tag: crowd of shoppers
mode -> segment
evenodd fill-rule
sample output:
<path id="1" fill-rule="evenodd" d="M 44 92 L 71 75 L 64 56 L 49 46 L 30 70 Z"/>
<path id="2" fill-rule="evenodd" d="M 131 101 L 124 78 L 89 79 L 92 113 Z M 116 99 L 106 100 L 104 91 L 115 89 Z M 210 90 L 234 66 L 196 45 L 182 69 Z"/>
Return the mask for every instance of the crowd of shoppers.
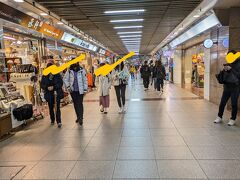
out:
<path id="1" fill-rule="evenodd" d="M 51 123 L 53 126 L 56 120 L 59 129 L 62 125 L 61 119 L 60 102 L 63 97 L 64 97 L 63 84 L 70 94 L 71 95 L 76 115 L 77 117 L 76 122 L 83 126 L 83 112 L 84 114 L 83 102 L 84 96 L 88 90 L 88 76 L 85 68 L 81 67 L 79 63 L 77 63 L 70 66 L 70 68 L 63 74 L 55 74 L 57 75 L 50 74 L 46 76 L 42 76 L 41 87 L 44 92 L 44 97 L 48 103 L 50 115 Z M 105 76 L 94 77 L 97 83 L 96 83 L 98 90 L 100 110 L 102 113 L 107 114 L 110 103 L 110 92 L 111 86 L 114 86 L 115 91 L 119 108 L 119 113 L 124 113 L 126 109 L 125 105 L 126 101 L 125 97 L 126 91 L 126 87 L 128 83 L 129 77 L 131 75 L 133 81 L 135 79 L 135 75 L 138 71 L 134 66 L 126 67 L 123 62 L 115 68 L 112 72 Z M 215 123 L 221 123 L 222 121 L 225 107 L 229 99 L 231 98 L 231 102 L 232 110 L 231 117 L 228 123 L 229 126 L 233 126 L 236 121 L 238 110 L 238 102 L 240 90 L 240 58 L 232 63 L 224 64 L 224 68 L 218 76 L 218 80 L 224 85 L 224 89 L 219 107 L 218 115 L 214 122 Z M 163 94 L 164 84 L 166 73 L 165 68 L 159 59 L 156 63 L 145 61 L 143 65 L 141 66 L 140 71 L 145 91 L 148 90 L 150 82 L 159 93 Z M 54 61 L 49 61 L 47 67 L 53 65 Z M 105 65 L 105 63 L 101 63 L 100 67 Z M 90 83 L 95 85 L 95 81 Z M 231 53 L 235 53 L 234 51 L 230 51 Z"/>
<path id="2" fill-rule="evenodd" d="M 165 81 L 166 73 L 165 68 L 160 60 L 156 61 L 155 62 L 155 66 L 152 60 L 148 65 L 148 61 L 145 61 L 143 66 L 142 66 L 140 70 L 141 76 L 143 79 L 143 84 L 146 92 L 146 90 L 148 90 L 150 82 L 151 82 L 151 85 L 153 85 L 155 90 L 156 90 L 161 93 L 163 93 L 164 79 Z"/>
<path id="3" fill-rule="evenodd" d="M 83 117 L 84 111 L 83 102 L 84 96 L 87 92 L 89 83 L 88 84 L 89 75 L 87 75 L 86 69 L 78 63 L 73 64 L 67 71 L 54 75 L 50 73 L 50 74 L 46 76 L 42 76 L 41 84 L 41 88 L 44 93 L 44 97 L 48 104 L 50 114 L 51 124 L 54 125 L 56 119 L 59 128 L 63 127 L 62 126 L 61 117 L 60 102 L 64 97 L 64 93 L 63 88 L 67 89 L 71 96 L 77 119 L 76 118 L 76 122 L 81 126 L 83 125 Z M 105 76 L 94 77 L 94 82 L 91 83 L 95 85 L 95 79 L 98 90 L 100 109 L 101 113 L 107 114 L 110 103 L 110 90 L 112 85 L 114 86 L 118 103 L 119 109 L 119 113 L 124 113 L 126 110 L 125 104 L 126 100 L 125 99 L 126 87 L 128 83 L 129 75 L 127 67 L 126 68 L 123 62 L 115 68 L 112 72 Z M 54 61 L 51 59 L 47 65 L 47 67 L 54 65 Z M 101 63 L 100 67 L 105 65 L 105 63 Z"/>

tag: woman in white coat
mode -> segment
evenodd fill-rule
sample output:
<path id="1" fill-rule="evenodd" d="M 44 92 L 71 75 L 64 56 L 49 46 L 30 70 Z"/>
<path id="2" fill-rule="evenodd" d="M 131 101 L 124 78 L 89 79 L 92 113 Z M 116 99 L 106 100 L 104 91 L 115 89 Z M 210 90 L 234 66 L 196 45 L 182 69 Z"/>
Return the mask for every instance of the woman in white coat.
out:
<path id="1" fill-rule="evenodd" d="M 99 76 L 98 79 L 98 92 L 100 99 L 99 97 L 100 107 L 100 111 L 103 112 L 105 113 L 103 114 L 107 114 L 107 109 L 109 108 L 110 102 L 110 98 L 109 93 L 110 95 L 111 81 L 111 75 L 109 74 L 105 76 Z M 101 62 L 100 67 L 106 64 Z"/>

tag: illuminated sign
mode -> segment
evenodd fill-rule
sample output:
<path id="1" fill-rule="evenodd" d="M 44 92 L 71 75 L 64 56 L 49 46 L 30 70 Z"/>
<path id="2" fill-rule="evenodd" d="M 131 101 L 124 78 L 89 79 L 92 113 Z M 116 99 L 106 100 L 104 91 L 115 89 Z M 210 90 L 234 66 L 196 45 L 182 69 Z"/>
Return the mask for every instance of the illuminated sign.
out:
<path id="1" fill-rule="evenodd" d="M 92 51 L 96 51 L 97 50 L 97 46 L 95 46 L 91 44 L 76 37 L 68 33 L 64 32 L 64 33 L 61 39 L 62 40 L 69 43 L 76 45 L 81 47 Z"/>
<path id="2" fill-rule="evenodd" d="M 208 49 L 212 47 L 213 45 L 213 41 L 210 39 L 206 39 L 203 44 L 205 48 L 209 48 Z"/>
<path id="3" fill-rule="evenodd" d="M 100 48 L 99 51 L 99 53 L 105 55 L 106 51 L 105 50 Z"/>

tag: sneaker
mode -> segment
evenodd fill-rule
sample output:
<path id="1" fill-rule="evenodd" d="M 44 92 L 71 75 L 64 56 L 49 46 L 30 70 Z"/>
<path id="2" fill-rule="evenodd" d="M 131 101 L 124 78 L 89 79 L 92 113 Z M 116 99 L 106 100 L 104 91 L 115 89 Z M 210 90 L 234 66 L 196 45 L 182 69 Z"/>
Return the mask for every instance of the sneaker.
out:
<path id="1" fill-rule="evenodd" d="M 126 107 L 124 106 L 123 105 L 122 112 L 126 112 Z"/>
<path id="2" fill-rule="evenodd" d="M 221 123 L 222 122 L 222 118 L 218 117 L 217 117 L 214 122 L 214 123 L 218 124 L 216 123 Z"/>
<path id="3" fill-rule="evenodd" d="M 231 119 L 230 120 L 228 123 L 228 126 L 234 126 L 236 121 Z"/>
<path id="4" fill-rule="evenodd" d="M 121 113 L 123 112 L 123 109 L 120 107 L 118 112 Z"/>
<path id="5" fill-rule="evenodd" d="M 58 123 L 58 128 L 61 128 L 62 126 L 62 124 L 60 123 Z"/>
<path id="6" fill-rule="evenodd" d="M 107 112 L 107 108 L 104 108 L 104 114 L 105 114 L 109 113 Z"/>
<path id="7" fill-rule="evenodd" d="M 104 112 L 104 109 L 102 105 L 100 108 L 100 112 Z"/>

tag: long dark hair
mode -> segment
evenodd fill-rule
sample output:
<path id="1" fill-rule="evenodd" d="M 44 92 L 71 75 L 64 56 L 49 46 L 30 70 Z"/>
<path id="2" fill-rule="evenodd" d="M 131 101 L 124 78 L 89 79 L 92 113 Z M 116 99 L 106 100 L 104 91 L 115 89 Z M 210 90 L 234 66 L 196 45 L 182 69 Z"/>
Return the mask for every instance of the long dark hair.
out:
<path id="1" fill-rule="evenodd" d="M 116 66 L 115 70 L 120 71 L 122 71 L 124 68 L 124 63 L 122 61 L 121 64 Z"/>

